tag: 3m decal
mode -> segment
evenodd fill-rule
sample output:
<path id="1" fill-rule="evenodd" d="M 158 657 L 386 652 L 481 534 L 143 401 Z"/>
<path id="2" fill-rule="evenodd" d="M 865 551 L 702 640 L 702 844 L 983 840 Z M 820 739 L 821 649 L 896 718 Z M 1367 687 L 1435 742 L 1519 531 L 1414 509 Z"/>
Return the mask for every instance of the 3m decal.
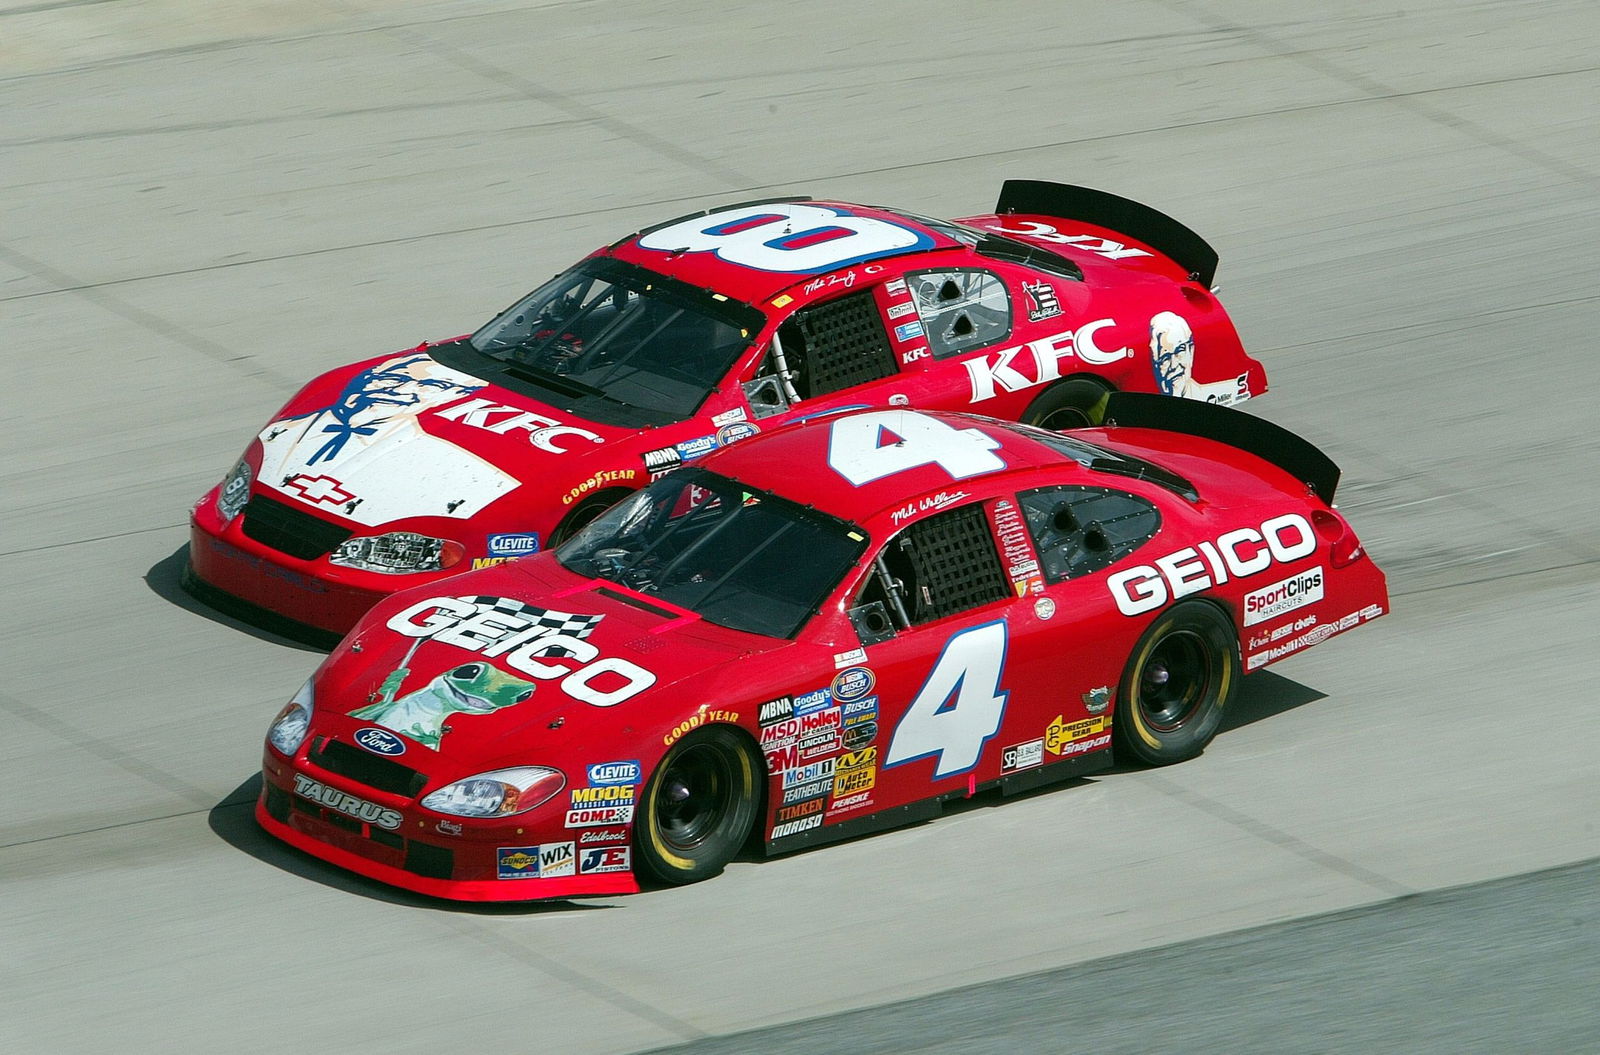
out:
<path id="1" fill-rule="evenodd" d="M 1151 564 L 1140 565 L 1111 575 L 1106 581 L 1120 612 L 1131 617 L 1163 607 L 1166 603 L 1228 581 L 1228 577 L 1243 578 L 1260 573 L 1275 563 L 1286 563 L 1309 555 L 1317 549 L 1316 537 L 1310 523 L 1300 514 L 1292 513 L 1269 519 L 1256 528 L 1238 528 L 1218 536 L 1215 542 L 1204 541 L 1158 558 Z"/>
<path id="2" fill-rule="evenodd" d="M 940 420 L 908 410 L 870 412 L 838 419 L 830 426 L 828 466 L 856 487 L 924 465 L 937 465 L 955 480 L 1004 469 L 1006 462 L 993 452 L 1002 444 L 976 427 L 959 430 Z"/>
<path id="3" fill-rule="evenodd" d="M 402 819 L 400 813 L 323 784 L 302 774 L 295 773 L 294 778 L 294 793 L 301 797 L 356 819 L 387 830 L 398 829 Z"/>
<path id="4" fill-rule="evenodd" d="M 884 220 L 857 216 L 836 208 L 796 203 L 774 203 L 747 206 L 694 217 L 647 233 L 637 241 L 640 248 L 677 254 L 709 252 L 730 263 L 758 270 L 794 274 L 817 273 L 868 260 L 934 246 L 933 238 L 924 232 Z"/>
<path id="5" fill-rule="evenodd" d="M 895 728 L 884 765 L 889 768 L 930 756 L 936 756 L 935 779 L 966 772 L 976 765 L 985 742 L 999 731 L 1009 693 L 1001 687 L 1008 641 L 1005 621 L 997 621 L 966 629 L 949 638 L 929 675 Z"/>
<path id="6" fill-rule="evenodd" d="M 437 641 L 493 658 L 504 656 L 505 663 L 538 682 L 559 679 L 559 688 L 570 697 L 591 705 L 605 707 L 617 705 L 648 689 L 656 680 L 655 674 L 621 657 L 601 657 L 598 649 L 585 640 L 604 616 L 573 614 L 540 608 L 509 598 L 467 595 L 431 597 L 413 604 L 389 617 L 386 627 L 407 637 Z"/>

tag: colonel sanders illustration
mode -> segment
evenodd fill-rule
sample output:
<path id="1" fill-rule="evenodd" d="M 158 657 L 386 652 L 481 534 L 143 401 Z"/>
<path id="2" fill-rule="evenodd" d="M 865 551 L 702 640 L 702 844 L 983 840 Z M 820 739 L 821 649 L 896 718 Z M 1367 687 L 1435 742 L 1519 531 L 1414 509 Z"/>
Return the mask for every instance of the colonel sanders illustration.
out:
<path id="1" fill-rule="evenodd" d="M 472 516 L 494 499 L 517 486 L 516 480 L 464 448 L 427 433 L 418 420 L 423 412 L 459 399 L 484 386 L 484 381 L 443 366 L 424 353 L 409 353 L 386 360 L 353 376 L 329 407 L 273 422 L 259 435 L 263 445 L 262 482 L 300 500 L 368 525 L 421 514 Z M 452 506 L 422 507 L 427 495 L 443 496 Z"/>
<path id="2" fill-rule="evenodd" d="M 1232 404 L 1248 398 L 1247 375 L 1211 383 L 1198 383 L 1192 376 L 1195 345 L 1191 327 L 1180 315 L 1164 310 L 1152 317 L 1150 325 L 1150 348 L 1156 381 L 1162 392 L 1169 395 L 1215 403 Z"/>

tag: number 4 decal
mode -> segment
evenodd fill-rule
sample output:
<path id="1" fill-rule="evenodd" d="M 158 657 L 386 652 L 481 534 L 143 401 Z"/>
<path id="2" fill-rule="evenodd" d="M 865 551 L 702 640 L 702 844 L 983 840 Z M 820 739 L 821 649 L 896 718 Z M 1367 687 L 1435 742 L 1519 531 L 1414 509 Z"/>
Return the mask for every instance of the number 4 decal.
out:
<path id="1" fill-rule="evenodd" d="M 882 411 L 842 417 L 831 426 L 827 464 L 856 487 L 919 466 L 936 464 L 955 480 L 1005 468 L 1005 462 L 993 451 L 1002 444 L 976 427 L 957 429 L 938 419 L 911 411 Z"/>
<path id="2" fill-rule="evenodd" d="M 933 777 L 940 778 L 961 774 L 976 766 L 984 743 L 998 732 L 1009 693 L 1000 688 L 1007 648 L 1007 629 L 1004 621 L 995 621 L 962 631 L 949 639 L 929 676 L 896 727 L 884 765 L 885 769 L 929 756 L 938 756 Z"/>

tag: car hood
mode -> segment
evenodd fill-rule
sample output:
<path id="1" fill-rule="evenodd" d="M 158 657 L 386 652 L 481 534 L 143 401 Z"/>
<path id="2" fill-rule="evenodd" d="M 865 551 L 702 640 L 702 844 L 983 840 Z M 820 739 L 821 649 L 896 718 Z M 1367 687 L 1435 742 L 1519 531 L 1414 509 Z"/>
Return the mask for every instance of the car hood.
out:
<path id="1" fill-rule="evenodd" d="M 578 757 L 594 760 L 614 756 L 632 733 L 641 740 L 709 704 L 733 704 L 751 691 L 735 670 L 740 661 L 793 643 L 719 627 L 614 585 L 572 575 L 547 554 L 448 579 L 392 596 L 369 613 L 318 673 L 316 722 L 324 733 L 352 735 L 363 725 L 376 725 L 403 736 L 408 761 L 418 765 L 430 750 L 445 757 L 421 768 L 467 773 L 509 764 L 547 764 Z"/>
<path id="2" fill-rule="evenodd" d="M 530 483 L 548 483 L 553 491 L 572 487 L 594 470 L 596 457 L 615 464 L 620 452 L 612 444 L 630 440 L 648 445 L 637 428 L 603 425 L 440 362 L 429 349 L 421 348 L 345 368 L 308 385 L 260 434 L 259 487 L 361 525 L 376 526 L 419 515 L 468 520 L 496 500 Z M 644 481 L 643 464 L 634 459 L 633 478 L 614 481 L 632 487 Z"/>

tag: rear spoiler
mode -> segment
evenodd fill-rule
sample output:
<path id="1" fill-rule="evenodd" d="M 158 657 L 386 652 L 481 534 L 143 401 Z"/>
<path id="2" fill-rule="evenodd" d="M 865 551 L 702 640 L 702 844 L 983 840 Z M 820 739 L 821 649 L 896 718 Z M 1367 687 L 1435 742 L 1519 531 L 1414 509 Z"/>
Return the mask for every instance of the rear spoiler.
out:
<path id="1" fill-rule="evenodd" d="M 1104 424 L 1158 429 L 1210 439 L 1260 457 L 1302 481 L 1325 502 L 1331 504 L 1341 474 L 1338 466 L 1315 446 L 1278 425 L 1227 406 L 1151 393 L 1113 392 L 1107 399 Z"/>
<path id="2" fill-rule="evenodd" d="M 1084 221 L 1119 232 L 1148 245 L 1170 258 L 1186 271 L 1192 280 L 1208 287 L 1212 285 L 1219 259 L 1218 254 L 1205 240 L 1184 225 L 1155 209 L 1110 193 L 1083 187 L 1036 180 L 1008 180 L 1003 183 L 996 210 L 997 214 L 1015 213 Z"/>

